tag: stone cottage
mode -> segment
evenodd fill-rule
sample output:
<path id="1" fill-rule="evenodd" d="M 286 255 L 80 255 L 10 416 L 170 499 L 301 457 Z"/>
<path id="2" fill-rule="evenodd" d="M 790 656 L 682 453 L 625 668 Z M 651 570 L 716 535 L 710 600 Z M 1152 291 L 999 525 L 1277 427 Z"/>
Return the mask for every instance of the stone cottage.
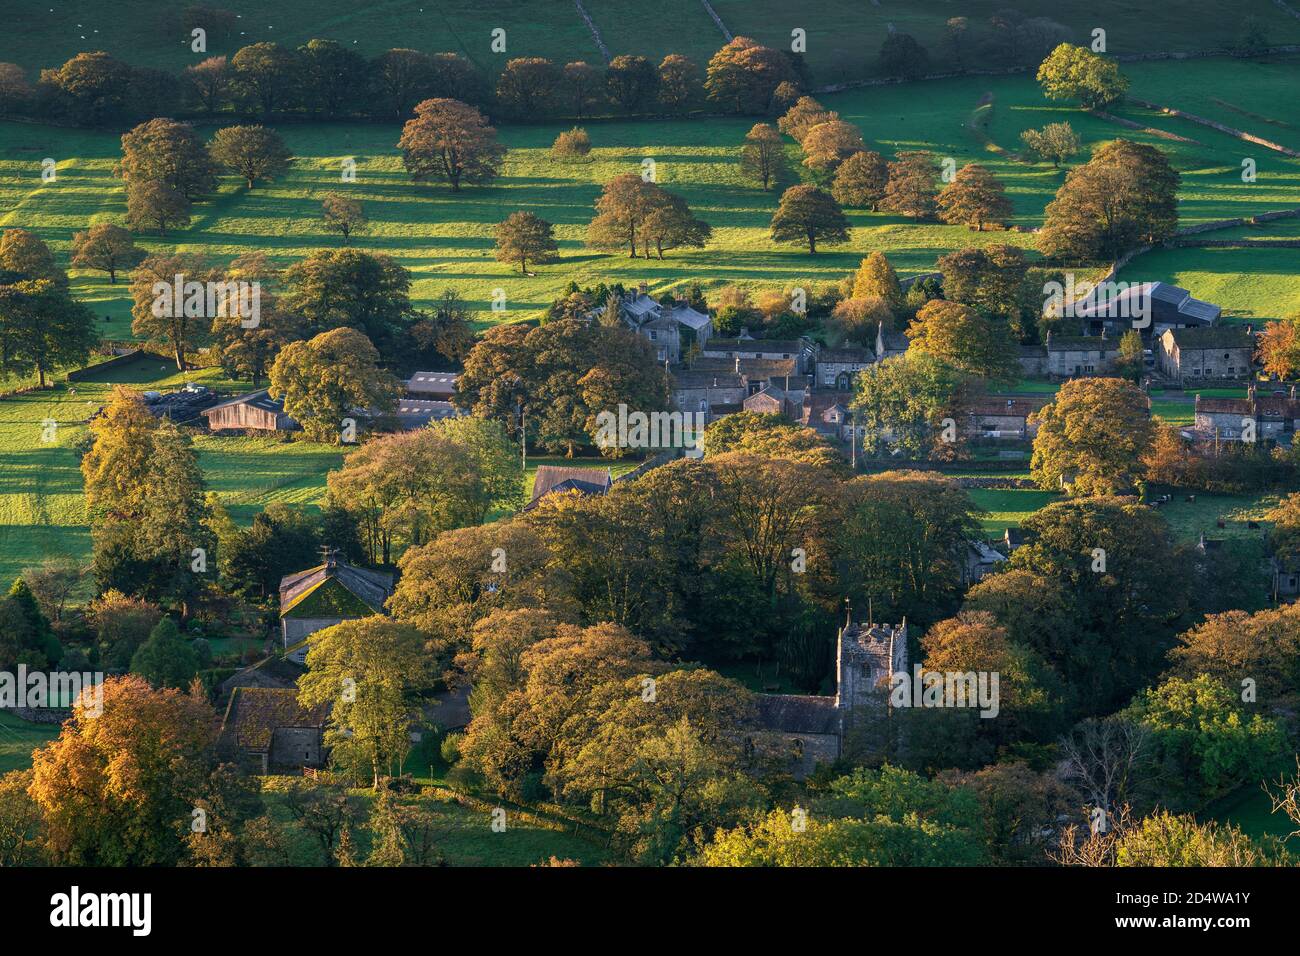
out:
<path id="1" fill-rule="evenodd" d="M 820 763 L 831 762 L 840 756 L 846 731 L 851 728 L 855 710 L 887 706 L 887 698 L 882 695 L 894 673 L 908 670 L 908 638 L 906 619 L 898 626 L 847 621 L 838 633 L 836 663 L 837 691 L 834 696 L 806 695 L 759 695 L 759 732 L 751 743 L 764 755 L 786 765 L 794 778 L 803 779 Z"/>
<path id="2" fill-rule="evenodd" d="M 1254 339 L 1250 329 L 1230 326 L 1168 329 L 1158 339 L 1157 367 L 1164 376 L 1174 382 L 1182 384 L 1210 381 L 1234 381 L 1250 378 L 1253 369 Z"/>
<path id="3" fill-rule="evenodd" d="M 649 341 L 655 353 L 656 362 L 678 364 L 693 346 L 705 347 L 712 335 L 711 317 L 694 309 L 684 302 L 676 302 L 668 306 L 649 296 L 647 284 L 642 283 L 637 291 L 623 295 L 619 305 L 620 317 L 627 326 Z M 605 311 L 602 306 L 591 314 L 599 315 Z"/>
<path id="4" fill-rule="evenodd" d="M 844 392 L 851 391 L 854 387 L 858 374 L 875 363 L 876 359 L 874 350 L 855 346 L 847 346 L 834 349 L 824 349 L 817 355 L 816 370 L 816 383 L 818 387 Z"/>
<path id="5" fill-rule="evenodd" d="M 1046 339 L 1047 371 L 1050 377 L 1067 378 L 1105 374 L 1113 370 L 1118 356 L 1118 339 L 1109 339 L 1105 333 L 1097 337 L 1057 335 L 1049 331 Z"/>
<path id="6" fill-rule="evenodd" d="M 298 702 L 297 690 L 293 688 L 239 687 L 231 692 L 218 739 L 218 749 L 224 755 L 256 773 L 299 771 L 305 767 L 317 768 L 324 764 L 323 730 L 329 709 L 327 704 L 304 709 Z"/>

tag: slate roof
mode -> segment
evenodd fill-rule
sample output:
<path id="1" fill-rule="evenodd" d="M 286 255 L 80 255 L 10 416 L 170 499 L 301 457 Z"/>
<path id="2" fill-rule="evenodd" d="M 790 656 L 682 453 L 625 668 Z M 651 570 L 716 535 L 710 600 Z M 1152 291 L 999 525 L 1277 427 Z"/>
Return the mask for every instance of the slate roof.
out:
<path id="1" fill-rule="evenodd" d="M 1049 352 L 1078 351 L 1102 351 L 1107 352 L 1118 351 L 1118 339 L 1111 339 L 1101 336 L 1061 336 L 1049 334 L 1046 349 Z"/>
<path id="2" fill-rule="evenodd" d="M 391 574 L 356 567 L 340 559 L 332 558 L 320 566 L 283 577 L 279 589 L 282 616 L 290 612 L 328 581 L 335 581 L 377 614 L 382 612 L 386 601 L 393 592 L 393 578 Z"/>
<path id="3" fill-rule="evenodd" d="M 269 751 L 275 730 L 287 727 L 321 728 L 329 712 L 329 704 L 320 704 L 308 709 L 300 706 L 296 688 L 237 687 L 232 693 L 223 721 L 219 739 L 222 746 L 259 751 Z"/>
<path id="4" fill-rule="evenodd" d="M 840 728 L 840 715 L 835 705 L 836 699 L 830 696 L 796 695 L 773 695 L 761 694 L 757 696 L 759 725 L 765 730 L 783 733 L 838 735 Z"/>
<path id="5" fill-rule="evenodd" d="M 672 372 L 673 387 L 679 389 L 710 388 L 742 388 L 744 383 L 743 378 L 732 371 L 719 372 L 711 370 L 678 370 Z"/>
<path id="6" fill-rule="evenodd" d="M 538 468 L 534 480 L 532 498 L 534 502 L 548 494 L 562 490 L 577 490 L 592 494 L 605 494 L 612 484 L 610 469 L 589 468 L 543 465 Z M 573 482 L 569 489 L 562 489 L 558 487 L 568 482 Z"/>
<path id="7" fill-rule="evenodd" d="M 1253 348 L 1253 336 L 1243 328 L 1229 326 L 1170 329 L 1166 334 L 1172 337 L 1179 350 Z"/>
<path id="8" fill-rule="evenodd" d="M 818 364 L 873 364 L 875 360 L 875 350 L 863 347 L 843 347 L 832 349 L 822 349 L 817 358 Z"/>
<path id="9" fill-rule="evenodd" d="M 739 339 L 715 338 L 710 339 L 701 350 L 706 356 L 711 352 L 755 352 L 786 353 L 797 357 L 803 350 L 804 346 L 802 342 L 797 340 Z"/>
<path id="10" fill-rule="evenodd" d="M 994 416 L 1026 418 L 1047 404 L 1047 399 L 1013 398 L 1001 398 L 997 396 L 989 396 L 985 400 L 969 404 L 964 408 L 967 414 L 979 417 L 990 417 Z"/>
<path id="11" fill-rule="evenodd" d="M 1082 318 L 1131 318 L 1141 314 L 1149 304 L 1153 323 L 1185 323 L 1192 327 L 1212 325 L 1221 315 L 1221 308 L 1208 302 L 1193 298 L 1187 290 L 1168 283 L 1158 281 L 1131 285 L 1105 301 L 1098 300 L 1095 293 L 1083 302 L 1074 306 L 1075 315 Z"/>
<path id="12" fill-rule="evenodd" d="M 411 399 L 399 399 L 393 413 L 403 427 L 409 429 L 417 428 L 434 420 L 440 420 L 461 416 L 463 412 L 447 401 Z"/>

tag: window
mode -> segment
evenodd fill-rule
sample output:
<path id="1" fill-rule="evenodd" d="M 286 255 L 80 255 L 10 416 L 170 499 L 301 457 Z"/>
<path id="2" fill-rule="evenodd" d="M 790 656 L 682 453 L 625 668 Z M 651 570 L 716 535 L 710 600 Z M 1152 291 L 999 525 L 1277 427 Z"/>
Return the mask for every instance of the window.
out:
<path id="1" fill-rule="evenodd" d="M 649 330 L 647 332 L 649 340 L 653 341 L 657 340 L 657 331 L 653 330 Z"/>
<path id="2" fill-rule="evenodd" d="M 699 411 L 707 411 L 708 407 L 707 399 L 701 399 L 699 402 Z"/>
<path id="3" fill-rule="evenodd" d="M 792 745 L 792 754 L 795 760 L 802 759 L 804 753 L 804 742 L 800 739 L 796 738 L 791 741 Z"/>

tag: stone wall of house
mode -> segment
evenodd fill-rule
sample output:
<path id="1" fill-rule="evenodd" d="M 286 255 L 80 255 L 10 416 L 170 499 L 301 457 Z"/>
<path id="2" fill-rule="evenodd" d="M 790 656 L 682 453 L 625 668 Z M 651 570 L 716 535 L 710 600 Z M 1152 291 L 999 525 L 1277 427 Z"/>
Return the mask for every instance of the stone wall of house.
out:
<path id="1" fill-rule="evenodd" d="M 764 761 L 788 772 L 797 780 L 803 780 L 814 771 L 818 763 L 831 763 L 838 759 L 840 752 L 840 741 L 838 735 L 782 732 L 771 731 L 760 734 L 754 741 L 755 750 Z"/>
<path id="2" fill-rule="evenodd" d="M 848 374 L 851 389 L 858 373 L 865 369 L 869 368 L 872 363 L 818 362 L 816 372 L 817 382 L 820 387 L 833 389 L 837 388 L 837 379 L 842 374 Z"/>

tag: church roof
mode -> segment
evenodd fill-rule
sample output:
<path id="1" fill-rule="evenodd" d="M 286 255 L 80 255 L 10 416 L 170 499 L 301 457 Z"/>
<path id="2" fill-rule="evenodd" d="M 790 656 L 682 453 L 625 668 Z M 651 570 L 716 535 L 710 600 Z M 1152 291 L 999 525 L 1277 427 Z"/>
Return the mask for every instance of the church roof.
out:
<path id="1" fill-rule="evenodd" d="M 762 729 L 776 732 L 791 733 L 837 735 L 840 730 L 840 715 L 834 697 L 806 695 L 758 695 L 758 718 Z"/>

